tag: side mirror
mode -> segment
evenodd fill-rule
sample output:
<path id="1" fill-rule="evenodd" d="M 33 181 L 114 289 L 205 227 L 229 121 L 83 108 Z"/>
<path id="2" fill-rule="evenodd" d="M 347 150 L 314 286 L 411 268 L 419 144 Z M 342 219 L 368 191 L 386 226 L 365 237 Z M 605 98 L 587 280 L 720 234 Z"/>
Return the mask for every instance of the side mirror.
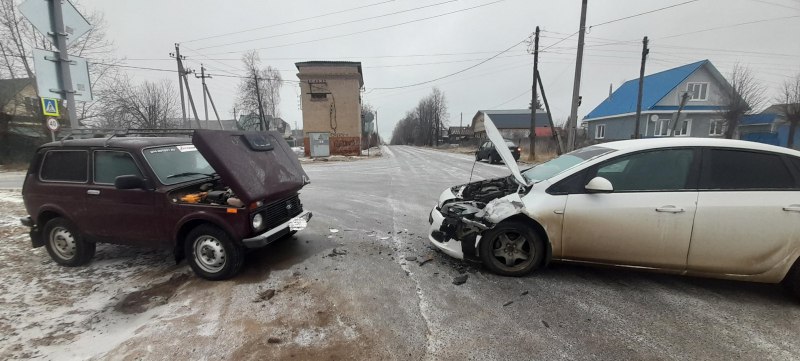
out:
<path id="1" fill-rule="evenodd" d="M 128 189 L 146 189 L 146 184 L 144 179 L 137 175 L 124 175 L 120 176 L 116 176 L 114 184 L 115 188 L 123 190 Z"/>
<path id="2" fill-rule="evenodd" d="M 590 180 L 588 184 L 586 184 L 585 189 L 591 193 L 613 193 L 613 187 L 610 181 L 605 178 L 601 177 L 595 177 Z"/>

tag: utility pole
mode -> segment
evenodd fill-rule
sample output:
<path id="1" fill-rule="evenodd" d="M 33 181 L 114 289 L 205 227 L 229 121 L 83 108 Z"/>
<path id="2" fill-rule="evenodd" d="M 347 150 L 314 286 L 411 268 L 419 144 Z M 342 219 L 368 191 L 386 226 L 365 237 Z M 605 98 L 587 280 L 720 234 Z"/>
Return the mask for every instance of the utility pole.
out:
<path id="1" fill-rule="evenodd" d="M 648 43 L 648 38 L 646 35 L 643 39 L 643 45 L 641 58 L 640 75 L 638 83 L 638 92 L 636 110 L 635 124 L 635 128 L 634 133 L 632 138 L 637 139 L 641 138 L 640 131 L 640 126 L 641 106 L 643 94 L 643 80 L 645 71 L 646 59 L 648 52 L 649 54 Z"/>
<path id="2" fill-rule="evenodd" d="M 582 5 L 579 32 L 577 52 L 575 76 L 574 80 L 572 101 L 571 108 L 570 117 L 568 120 L 568 129 L 567 152 L 569 152 L 575 149 L 575 140 L 577 128 L 577 114 L 579 98 L 581 75 L 584 44 L 586 18 L 587 4 L 587 0 L 582 0 Z"/>
<path id="3" fill-rule="evenodd" d="M 207 92 L 207 88 L 205 80 L 207 78 L 211 78 L 211 75 L 206 76 L 204 71 L 205 69 L 202 63 L 201 64 L 201 75 L 199 76 L 195 75 L 196 78 L 200 78 L 201 80 L 203 91 L 204 110 L 205 114 L 206 128 L 208 128 L 208 123 L 209 119 L 208 115 Z"/>
<path id="4" fill-rule="evenodd" d="M 195 119 L 197 124 L 198 129 L 202 128 L 199 119 L 196 109 L 188 82 L 188 74 L 194 73 L 194 71 L 190 69 L 185 69 L 183 79 L 190 105 Z M 181 65 L 182 68 L 182 62 Z"/>
<path id="5" fill-rule="evenodd" d="M 542 95 L 543 101 L 548 118 L 548 121 L 551 128 L 553 138 L 556 144 L 557 148 L 557 154 L 559 155 L 563 154 L 563 147 L 562 142 L 560 136 L 557 131 L 552 118 L 552 114 L 549 105 L 540 75 L 537 71 L 536 75 L 537 81 Z"/>
<path id="6" fill-rule="evenodd" d="M 535 30 L 534 43 L 534 51 L 533 76 L 532 89 L 531 112 L 531 118 L 529 138 L 529 161 L 535 162 L 535 149 L 536 135 L 535 130 L 536 126 L 535 122 L 537 106 L 537 85 L 538 63 L 538 54 L 539 36 L 540 30 L 538 25 Z"/>
<path id="7" fill-rule="evenodd" d="M 463 112 L 461 112 L 460 115 L 460 128 L 463 127 Z"/>
<path id="8" fill-rule="evenodd" d="M 208 90 L 207 86 L 204 85 L 204 89 L 205 91 L 208 96 L 209 101 L 211 102 L 212 108 L 219 124 L 220 130 L 225 130 L 218 113 L 209 90 Z M 209 78 L 212 76 L 208 76 Z"/>
<path id="9" fill-rule="evenodd" d="M 262 100 L 260 94 L 260 88 L 258 80 L 258 76 L 254 71 L 254 76 L 253 74 L 254 79 L 258 105 L 260 130 L 265 132 L 265 121 L 263 111 Z"/>
<path id="10" fill-rule="evenodd" d="M 381 141 L 380 141 L 381 139 L 378 126 L 378 112 L 376 108 L 375 113 L 375 124 L 377 139 L 377 146 L 380 147 Z"/>
<path id="11" fill-rule="evenodd" d="M 68 54 L 68 50 L 66 41 L 67 35 L 67 30 L 65 27 L 63 18 L 62 3 L 60 0 L 52 0 L 53 12 L 53 23 L 56 33 L 54 36 L 56 40 L 56 44 L 59 55 L 59 64 L 61 71 L 61 89 L 65 94 L 66 101 L 68 105 L 67 109 L 70 122 L 71 129 L 80 129 L 81 127 L 77 117 L 77 109 L 75 99 L 75 91 L 72 86 L 72 82 L 70 70 L 70 62 Z"/>
<path id="12" fill-rule="evenodd" d="M 180 91 L 181 104 L 182 114 L 182 126 L 186 127 L 188 125 L 186 117 L 186 108 L 184 94 L 183 81 L 183 69 L 181 61 L 184 57 L 180 56 L 179 43 L 175 43 L 175 52 L 168 55 L 175 58 L 177 64 L 179 85 Z"/>

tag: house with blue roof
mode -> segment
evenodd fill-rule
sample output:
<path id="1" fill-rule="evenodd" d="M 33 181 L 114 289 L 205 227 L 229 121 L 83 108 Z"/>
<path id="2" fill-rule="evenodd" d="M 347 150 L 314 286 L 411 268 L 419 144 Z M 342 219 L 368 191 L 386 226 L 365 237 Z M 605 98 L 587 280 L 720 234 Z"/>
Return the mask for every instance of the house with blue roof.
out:
<path id="1" fill-rule="evenodd" d="M 800 104 L 795 103 L 791 104 L 775 104 L 767 108 L 760 113 L 748 115 L 741 120 L 738 128 L 740 136 L 739 139 L 786 147 L 789 145 L 790 124 L 786 118 L 787 107 L 793 107 L 795 112 L 800 106 Z M 800 129 L 795 131 L 793 145 L 793 149 L 800 149 Z"/>
<path id="2" fill-rule="evenodd" d="M 731 86 L 709 60 L 704 60 L 652 74 L 644 77 L 640 124 L 640 138 L 678 136 L 707 137 L 723 137 L 726 122 L 719 113 L 724 104 L 723 90 L 729 90 Z M 582 119 L 586 123 L 588 138 L 598 141 L 608 141 L 634 138 L 639 78 L 626 82 Z M 687 100 L 680 113 L 680 119 L 676 119 L 683 95 L 687 93 Z"/>

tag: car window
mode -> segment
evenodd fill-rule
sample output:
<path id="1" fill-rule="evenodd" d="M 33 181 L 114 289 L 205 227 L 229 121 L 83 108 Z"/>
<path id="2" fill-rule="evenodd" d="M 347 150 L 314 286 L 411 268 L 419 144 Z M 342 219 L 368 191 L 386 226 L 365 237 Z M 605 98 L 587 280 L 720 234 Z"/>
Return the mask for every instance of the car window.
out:
<path id="1" fill-rule="evenodd" d="M 633 154 L 619 157 L 603 164 L 598 169 L 596 175 L 608 179 L 611 183 L 615 192 L 636 191 L 662 191 L 687 189 L 688 178 L 694 158 L 694 151 L 690 149 L 667 149 Z"/>
<path id="2" fill-rule="evenodd" d="M 130 154 L 126 152 L 114 151 L 96 151 L 94 154 L 94 182 L 101 184 L 113 184 L 117 176 L 128 175 L 135 175 L 143 177 Z"/>
<path id="3" fill-rule="evenodd" d="M 47 181 L 82 182 L 87 182 L 88 162 L 88 152 L 80 150 L 68 151 L 59 150 L 57 151 L 48 151 L 45 155 L 41 168 L 40 175 L 41 179 Z"/>
<path id="4" fill-rule="evenodd" d="M 577 165 L 600 156 L 614 151 L 613 149 L 597 146 L 589 146 L 591 147 L 582 148 L 556 158 L 544 163 L 535 166 L 522 173 L 523 177 L 528 180 L 535 182 L 545 180 L 557 175 Z"/>
<path id="5" fill-rule="evenodd" d="M 800 158 L 796 157 L 788 157 L 788 158 L 792 164 L 793 163 L 796 170 L 800 173 Z"/>
<path id="6" fill-rule="evenodd" d="M 511 141 L 507 141 L 505 142 L 508 147 L 516 147 L 515 143 L 514 143 Z"/>
<path id="7" fill-rule="evenodd" d="M 162 184 L 169 185 L 205 178 L 216 172 L 192 144 L 184 145 L 168 146 L 144 149 L 143 153 L 146 160 Z"/>
<path id="8" fill-rule="evenodd" d="M 795 188 L 795 182 L 788 168 L 779 155 L 773 154 L 738 150 L 708 149 L 704 160 L 701 178 L 701 188 L 706 189 L 733 190 L 762 190 Z"/>

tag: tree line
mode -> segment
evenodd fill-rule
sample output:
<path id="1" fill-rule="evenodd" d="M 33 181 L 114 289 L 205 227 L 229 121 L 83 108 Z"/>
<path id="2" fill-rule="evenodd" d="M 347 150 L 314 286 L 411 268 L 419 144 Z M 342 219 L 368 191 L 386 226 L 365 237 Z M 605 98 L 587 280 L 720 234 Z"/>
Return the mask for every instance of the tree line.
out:
<path id="1" fill-rule="evenodd" d="M 442 131 L 447 129 L 448 120 L 447 105 L 447 100 L 444 93 L 438 88 L 434 87 L 431 93 L 420 100 L 416 107 L 406 112 L 405 116 L 395 125 L 392 135 L 390 143 L 394 145 L 404 145 L 431 146 L 438 145 L 440 140 Z"/>

